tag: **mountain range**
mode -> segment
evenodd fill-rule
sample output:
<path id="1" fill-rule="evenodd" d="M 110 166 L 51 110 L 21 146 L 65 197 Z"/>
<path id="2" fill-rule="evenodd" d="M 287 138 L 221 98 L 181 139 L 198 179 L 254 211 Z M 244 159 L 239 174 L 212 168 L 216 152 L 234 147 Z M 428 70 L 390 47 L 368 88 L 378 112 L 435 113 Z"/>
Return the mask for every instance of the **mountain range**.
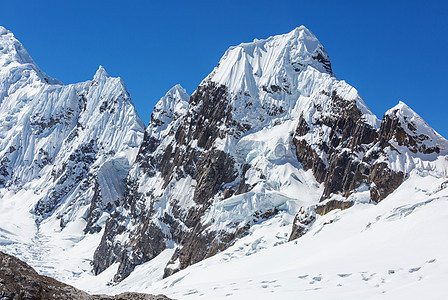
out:
<path id="1" fill-rule="evenodd" d="M 0 250 L 20 258 L 41 273 L 94 293 L 144 292 L 178 298 L 289 298 L 301 295 L 308 299 L 358 299 L 365 296 L 396 299 L 414 297 L 418 294 L 436 297 L 444 295 L 439 283 L 447 279 L 443 271 L 448 265 L 448 242 L 443 232 L 448 222 L 448 141 L 431 128 L 416 112 L 402 102 L 388 110 L 380 120 L 371 112 L 354 87 L 336 77 L 327 52 L 313 33 L 303 25 L 288 33 L 230 47 L 213 70 L 190 96 L 180 84 L 175 86 L 156 104 L 147 127 L 140 119 L 121 78 L 113 78 L 100 66 L 92 80 L 67 86 L 42 72 L 12 33 L 0 26 Z"/>

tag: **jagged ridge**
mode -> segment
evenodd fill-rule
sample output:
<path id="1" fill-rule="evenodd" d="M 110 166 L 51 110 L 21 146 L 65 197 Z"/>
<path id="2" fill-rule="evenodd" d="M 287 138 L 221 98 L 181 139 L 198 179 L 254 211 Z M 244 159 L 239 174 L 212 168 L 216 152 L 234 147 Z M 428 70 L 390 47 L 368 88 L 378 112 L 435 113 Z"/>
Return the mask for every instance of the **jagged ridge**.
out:
<path id="1" fill-rule="evenodd" d="M 296 238 L 304 234 L 315 218 L 315 210 L 322 214 L 336 208 L 347 208 L 354 204 L 350 197 L 356 191 L 370 190 L 371 200 L 378 203 L 399 186 L 411 169 L 397 166 L 396 154 L 400 155 L 400 161 L 408 166 L 434 158 L 446 149 L 446 141 L 429 128 L 414 124 L 420 129 L 401 135 L 409 120 L 402 118 L 391 123 L 388 112 L 381 122 L 372 114 L 354 88 L 334 76 L 328 56 L 316 37 L 303 25 L 290 33 L 229 48 L 217 66 L 192 95 L 187 106 L 183 96 L 174 100 L 166 95 L 156 107 L 175 107 L 166 100 L 182 104 L 176 118 L 169 124 L 163 120 L 163 134 L 158 131 L 160 118 L 154 115 L 148 127 L 135 165 L 127 179 L 127 192 L 121 204 L 125 211 L 116 212 L 109 221 L 94 260 L 95 271 L 99 273 L 116 261 L 121 262 L 114 280 L 119 281 L 128 276 L 135 266 L 152 259 L 166 249 L 175 248 L 174 253 L 165 270 L 166 276 L 208 257 L 229 246 L 237 238 L 247 233 L 249 228 L 261 220 L 280 214 L 287 220 L 297 213 L 291 236 Z M 396 142 L 405 147 L 397 152 Z M 425 146 L 417 146 L 422 140 Z M 306 170 L 312 170 L 312 178 Z"/>

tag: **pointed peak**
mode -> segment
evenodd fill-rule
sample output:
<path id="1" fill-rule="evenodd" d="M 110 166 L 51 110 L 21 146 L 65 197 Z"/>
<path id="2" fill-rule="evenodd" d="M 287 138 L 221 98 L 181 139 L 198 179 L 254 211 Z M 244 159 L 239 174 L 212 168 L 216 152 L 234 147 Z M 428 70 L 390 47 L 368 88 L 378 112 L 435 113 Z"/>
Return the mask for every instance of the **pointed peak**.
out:
<path id="1" fill-rule="evenodd" d="M 171 88 L 165 95 L 162 99 L 165 98 L 171 97 L 175 99 L 175 100 L 186 101 L 188 102 L 189 98 L 190 97 L 186 91 L 180 84 L 177 84 Z"/>
<path id="2" fill-rule="evenodd" d="M 421 118 L 418 114 L 405 103 L 403 101 L 399 101 L 399 103 L 387 111 L 386 111 L 385 115 L 391 116 L 394 115 L 404 116 L 408 117 L 412 117 L 416 116 L 420 118 Z"/>
<path id="3" fill-rule="evenodd" d="M 109 76 L 106 71 L 102 65 L 100 65 L 94 76 L 94 80 L 97 81 L 101 79 L 102 78 L 109 78 Z"/>
<path id="4" fill-rule="evenodd" d="M 417 136 L 421 139 L 427 144 L 432 143 L 445 151 L 448 150 L 448 141 L 435 131 L 430 125 L 425 122 L 425 120 L 406 104 L 400 100 L 397 105 L 387 111 L 384 116 L 383 121 L 385 117 L 396 118 L 400 121 L 401 127 L 411 135 Z"/>
<path id="5" fill-rule="evenodd" d="M 189 99 L 190 97 L 186 91 L 180 84 L 177 84 L 171 88 L 158 102 L 155 107 L 155 110 L 173 110 L 175 106 L 177 106 L 179 102 L 181 106 L 185 106 L 188 105 Z"/>
<path id="6" fill-rule="evenodd" d="M 317 38 L 308 28 L 303 25 L 297 27 L 290 32 L 284 35 L 289 36 L 295 38 L 303 39 L 306 38 L 317 40 Z"/>
<path id="7" fill-rule="evenodd" d="M 151 122 L 152 126 L 148 126 L 148 130 L 152 130 L 155 128 L 159 128 L 156 130 L 161 130 L 166 129 L 169 124 L 174 120 L 178 119 L 182 115 L 186 114 L 188 110 L 188 102 L 190 97 L 185 90 L 180 84 L 177 84 L 169 90 L 157 103 L 151 116 Z"/>
<path id="8" fill-rule="evenodd" d="M 236 46 L 230 47 L 229 50 L 240 47 L 246 48 L 248 50 L 257 45 L 263 45 L 274 42 L 276 46 L 284 47 L 293 44 L 303 44 L 306 48 L 302 50 L 312 53 L 323 48 L 317 38 L 309 29 L 302 25 L 297 27 L 290 32 L 269 37 L 265 39 L 254 39 L 253 42 L 246 43 L 242 43 Z"/>
<path id="9" fill-rule="evenodd" d="M 27 78 L 30 70 L 34 74 L 41 80 L 47 83 L 61 85 L 63 83 L 56 79 L 51 78 L 43 72 L 39 68 L 28 53 L 23 45 L 16 38 L 13 33 L 2 26 L 0 26 L 0 62 L 1 76 L 9 78 L 8 82 L 12 78 L 19 80 L 24 73 Z"/>
<path id="10" fill-rule="evenodd" d="M 38 69 L 34 62 L 23 46 L 16 38 L 13 33 L 5 28 L 0 26 L 0 66 L 10 65 L 12 61 L 19 64 L 29 64 L 34 65 Z"/>
<path id="11" fill-rule="evenodd" d="M 305 26 L 303 25 L 301 25 L 292 30 L 292 32 L 297 32 L 304 31 L 310 34 L 312 34 L 310 30 Z"/>

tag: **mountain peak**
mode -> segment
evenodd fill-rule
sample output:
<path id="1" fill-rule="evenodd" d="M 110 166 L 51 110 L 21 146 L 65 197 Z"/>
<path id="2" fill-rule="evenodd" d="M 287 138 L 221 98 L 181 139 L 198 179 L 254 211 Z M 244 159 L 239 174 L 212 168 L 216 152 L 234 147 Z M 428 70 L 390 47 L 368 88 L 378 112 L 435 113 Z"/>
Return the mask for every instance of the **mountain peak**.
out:
<path id="1" fill-rule="evenodd" d="M 162 99 L 169 97 L 175 98 L 174 99 L 174 100 L 179 101 L 184 101 L 188 102 L 189 98 L 189 96 L 186 91 L 180 84 L 177 84 L 171 88 Z"/>
<path id="2" fill-rule="evenodd" d="M 388 116 L 392 116 L 390 117 L 396 116 L 403 119 L 413 119 L 415 118 L 423 120 L 418 114 L 405 103 L 403 101 L 399 101 L 399 103 L 387 111 L 386 111 L 385 115 Z"/>
<path id="3" fill-rule="evenodd" d="M 331 68 L 331 64 L 328 55 L 322 45 L 312 32 L 304 26 L 300 26 L 288 33 L 280 35 L 273 36 L 266 39 L 256 39 L 252 42 L 240 44 L 229 48 L 221 59 L 218 65 L 214 70 L 205 80 L 209 80 L 227 86 L 231 92 L 248 91 L 254 90 L 255 87 L 276 85 L 280 85 L 288 77 L 292 81 L 298 77 L 298 73 L 305 70 L 310 67 L 320 72 L 334 76 Z"/>
<path id="4" fill-rule="evenodd" d="M 43 72 L 40 69 L 33 60 L 24 47 L 16 38 L 13 33 L 0 25 L 0 89 L 6 91 L 12 85 L 19 81 L 20 78 L 25 78 L 29 80 L 32 78 L 40 80 L 50 84 L 62 85 L 61 82 L 48 76 Z M 4 91 L 2 96 L 0 92 L 0 101 L 5 95 Z"/>
<path id="5" fill-rule="evenodd" d="M 400 126 L 407 135 L 409 140 L 413 140 L 416 142 L 411 142 L 409 146 L 414 153 L 418 151 L 427 154 L 433 153 L 427 150 L 429 149 L 437 149 L 437 155 L 441 151 L 446 154 L 448 150 L 448 141 L 433 129 L 430 125 L 425 122 L 423 118 L 419 115 L 405 103 L 400 100 L 397 105 L 387 111 L 382 119 L 398 120 Z M 424 146 L 424 147 L 417 148 L 420 144 Z"/>
<path id="6" fill-rule="evenodd" d="M 98 81 L 102 78 L 109 78 L 109 76 L 108 74 L 102 65 L 100 65 L 94 76 L 94 81 Z"/>
<path id="7" fill-rule="evenodd" d="M 175 114 L 181 114 L 187 110 L 189 98 L 190 98 L 186 91 L 180 84 L 177 84 L 169 90 L 158 102 L 155 107 L 152 117 L 153 119 L 167 119 L 163 121 L 166 122 L 171 121 L 171 120 Z"/>
<path id="8" fill-rule="evenodd" d="M 31 64 L 35 66 L 34 62 L 21 43 L 17 40 L 12 32 L 8 30 L 4 27 L 0 26 L 0 67 L 6 67 L 12 63 L 25 64 Z"/>
<path id="9" fill-rule="evenodd" d="M 12 33 L 4 27 L 2 26 L 0 26 L 0 35 L 4 35 L 10 33 Z"/>

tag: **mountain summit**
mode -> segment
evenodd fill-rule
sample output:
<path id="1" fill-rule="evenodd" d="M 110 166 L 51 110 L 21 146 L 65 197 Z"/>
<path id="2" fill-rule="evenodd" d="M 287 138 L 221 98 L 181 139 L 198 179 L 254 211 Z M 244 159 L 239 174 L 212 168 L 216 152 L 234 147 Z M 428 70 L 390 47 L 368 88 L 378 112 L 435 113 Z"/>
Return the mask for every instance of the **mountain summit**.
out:
<path id="1" fill-rule="evenodd" d="M 255 40 L 250 43 L 245 43 L 229 48 L 221 59 L 218 65 L 206 79 L 228 87 L 229 91 L 233 92 L 237 92 L 241 91 L 250 93 L 255 92 L 261 87 L 269 88 L 272 86 L 276 86 L 280 88 L 292 88 L 296 82 L 297 78 L 296 74 L 310 67 L 315 69 L 320 72 L 332 75 L 331 64 L 328 56 L 324 48 L 315 36 L 305 26 L 300 26 L 289 33 L 272 37 L 265 40 Z"/>
<path id="2" fill-rule="evenodd" d="M 23 46 L 15 37 L 12 32 L 0 26 L 0 103 L 7 97 L 7 93 L 23 88 L 27 86 L 43 84 L 62 84 L 61 82 L 48 76 L 40 70 Z"/>

